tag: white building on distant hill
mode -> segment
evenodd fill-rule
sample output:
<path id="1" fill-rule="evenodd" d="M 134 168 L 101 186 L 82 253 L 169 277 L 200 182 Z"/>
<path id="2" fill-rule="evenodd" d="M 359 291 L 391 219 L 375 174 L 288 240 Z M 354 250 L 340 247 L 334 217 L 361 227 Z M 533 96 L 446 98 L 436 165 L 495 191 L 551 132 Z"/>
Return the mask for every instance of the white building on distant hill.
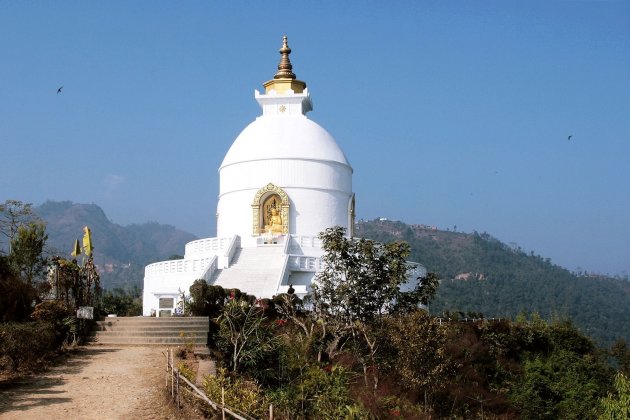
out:
<path id="1" fill-rule="evenodd" d="M 217 237 L 193 241 L 186 244 L 184 259 L 159 262 L 145 266 L 143 313 L 146 317 L 154 313 L 166 315 L 172 313 L 180 292 L 187 292 L 195 279 L 204 279 L 210 284 L 239 289 L 244 292 L 262 298 L 286 292 L 291 284 L 299 297 L 305 295 L 320 265 L 322 253 L 318 234 L 331 226 L 343 226 L 351 236 L 354 224 L 355 202 L 352 186 L 353 169 L 336 141 L 324 128 L 307 118 L 306 114 L 313 109 L 306 83 L 295 78 L 289 58 L 291 51 L 284 36 L 278 70 L 273 79 L 264 83 L 265 93 L 255 92 L 255 98 L 262 109 L 262 115 L 246 127 L 235 140 L 219 168 L 220 190 L 217 211 Z"/>

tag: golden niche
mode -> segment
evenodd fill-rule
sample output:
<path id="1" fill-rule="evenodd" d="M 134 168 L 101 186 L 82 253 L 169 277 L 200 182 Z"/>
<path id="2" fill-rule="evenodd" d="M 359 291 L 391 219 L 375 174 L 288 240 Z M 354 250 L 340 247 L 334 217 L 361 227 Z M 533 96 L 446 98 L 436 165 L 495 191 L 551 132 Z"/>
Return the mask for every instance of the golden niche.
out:
<path id="1" fill-rule="evenodd" d="M 287 193 L 281 188 L 271 183 L 269 183 L 258 191 L 255 196 L 252 205 L 252 214 L 253 218 L 252 231 L 253 236 L 264 235 L 280 235 L 289 233 L 289 212 L 290 204 Z"/>

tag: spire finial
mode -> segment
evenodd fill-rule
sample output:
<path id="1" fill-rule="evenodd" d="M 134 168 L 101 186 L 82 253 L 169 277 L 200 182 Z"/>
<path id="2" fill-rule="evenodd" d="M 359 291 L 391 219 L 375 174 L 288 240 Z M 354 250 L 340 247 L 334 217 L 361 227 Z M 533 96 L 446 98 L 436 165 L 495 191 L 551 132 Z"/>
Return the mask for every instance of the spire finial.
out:
<path id="1" fill-rule="evenodd" d="M 288 45 L 288 40 L 286 34 L 283 37 L 283 44 L 279 52 L 281 55 L 281 59 L 278 65 L 278 72 L 275 74 L 274 79 L 296 79 L 296 75 L 292 71 L 292 65 L 289 57 L 291 50 Z"/>
<path id="2" fill-rule="evenodd" d="M 273 79 L 268 81 L 263 84 L 266 93 L 273 91 L 277 94 L 284 94 L 290 91 L 294 94 L 300 94 L 304 92 L 306 88 L 306 83 L 296 79 L 296 75 L 292 71 L 292 65 L 289 58 L 291 51 L 288 45 L 288 40 L 286 34 L 283 37 L 283 44 L 279 51 L 281 55 L 280 63 L 278 65 L 278 70 Z"/>

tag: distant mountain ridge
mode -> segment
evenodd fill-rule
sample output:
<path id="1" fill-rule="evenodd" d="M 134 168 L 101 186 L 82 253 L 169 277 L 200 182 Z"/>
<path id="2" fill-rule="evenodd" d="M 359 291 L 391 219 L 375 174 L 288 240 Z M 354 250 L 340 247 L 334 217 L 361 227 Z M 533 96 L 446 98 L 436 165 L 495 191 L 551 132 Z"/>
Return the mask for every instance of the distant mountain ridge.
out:
<path id="1" fill-rule="evenodd" d="M 514 317 L 522 312 L 529 313 L 536 312 L 547 319 L 568 317 L 584 332 L 606 346 L 621 338 L 630 341 L 630 282 L 625 279 L 596 276 L 577 275 L 564 268 L 552 263 L 550 259 L 509 246 L 485 233 L 465 233 L 450 231 L 442 231 L 423 225 L 410 225 L 400 222 L 377 220 L 357 223 L 355 235 L 385 242 L 395 240 L 406 240 L 413 250 L 410 259 L 424 264 L 428 271 L 437 273 L 442 280 L 435 300 L 430 307 L 431 313 L 452 312 L 481 312 L 487 317 Z"/>
<path id="2" fill-rule="evenodd" d="M 103 286 L 107 288 L 120 287 L 125 288 L 142 287 L 144 265 L 148 263 L 163 260 L 174 254 L 183 254 L 185 243 L 197 239 L 194 235 L 177 229 L 173 226 L 160 224 L 153 222 L 123 226 L 111 222 L 97 204 L 79 204 L 68 201 L 48 201 L 34 208 L 35 213 L 46 222 L 49 239 L 48 244 L 54 254 L 69 258 L 75 239 L 81 239 L 83 226 L 89 226 L 92 234 L 95 262 L 98 266 Z"/>

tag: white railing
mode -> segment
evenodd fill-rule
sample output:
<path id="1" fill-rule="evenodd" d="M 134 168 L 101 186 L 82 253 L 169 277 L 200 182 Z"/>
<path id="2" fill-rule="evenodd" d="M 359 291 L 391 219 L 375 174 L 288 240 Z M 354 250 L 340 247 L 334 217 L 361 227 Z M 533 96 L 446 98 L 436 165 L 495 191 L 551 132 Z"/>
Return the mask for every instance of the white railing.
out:
<path id="1" fill-rule="evenodd" d="M 233 240 L 233 237 L 224 237 L 222 238 L 215 237 L 211 238 L 206 238 L 189 242 L 185 246 L 185 257 L 189 259 L 196 257 L 194 256 L 212 254 L 218 255 L 225 249 L 226 249 Z"/>
<path id="2" fill-rule="evenodd" d="M 296 271 L 307 271 L 316 272 L 322 270 L 322 265 L 321 258 L 299 255 L 289 255 L 289 269 Z"/>
<path id="3" fill-rule="evenodd" d="M 269 237 L 264 233 L 256 238 L 256 246 L 277 245 L 284 244 L 290 241 L 290 236 L 282 235 L 273 235 Z"/>
<path id="4" fill-rule="evenodd" d="M 289 236 L 285 238 L 284 246 L 283 249 L 283 253 L 285 256 L 289 254 L 290 244 L 291 246 L 292 241 L 292 237 L 290 234 Z"/>
<path id="5" fill-rule="evenodd" d="M 210 282 L 211 279 L 215 272 L 217 271 L 218 267 L 218 258 L 217 256 L 213 256 L 205 271 L 204 271 L 200 277 L 201 278 L 205 280 L 206 282 Z"/>
<path id="6" fill-rule="evenodd" d="M 192 273 L 199 272 L 207 268 L 214 256 L 209 257 L 194 259 L 184 259 L 164 261 L 150 264 L 145 267 L 145 276 L 156 276 L 181 273 Z"/>
<path id="7" fill-rule="evenodd" d="M 290 246 L 291 240 L 290 236 L 285 239 L 283 250 L 283 260 L 282 269 L 278 279 L 274 293 L 275 294 L 279 288 L 283 285 L 288 278 L 289 274 L 290 274 L 288 268 L 290 255 L 289 257 L 288 252 Z"/>
<path id="8" fill-rule="evenodd" d="M 285 283 L 285 280 L 287 280 L 289 275 L 288 265 L 289 255 L 285 254 L 283 260 L 282 269 L 278 279 L 274 293 L 275 295 L 277 291 L 280 287 L 281 287 L 281 285 Z"/>
<path id="9" fill-rule="evenodd" d="M 322 248 L 322 243 L 320 238 L 316 236 L 291 235 L 291 242 L 290 253 L 295 253 L 299 252 L 304 248 Z"/>
<path id="10" fill-rule="evenodd" d="M 229 268 L 230 264 L 235 253 L 238 248 L 240 248 L 240 236 L 234 235 L 230 240 L 227 245 L 221 259 L 220 264 L 222 269 Z"/>

